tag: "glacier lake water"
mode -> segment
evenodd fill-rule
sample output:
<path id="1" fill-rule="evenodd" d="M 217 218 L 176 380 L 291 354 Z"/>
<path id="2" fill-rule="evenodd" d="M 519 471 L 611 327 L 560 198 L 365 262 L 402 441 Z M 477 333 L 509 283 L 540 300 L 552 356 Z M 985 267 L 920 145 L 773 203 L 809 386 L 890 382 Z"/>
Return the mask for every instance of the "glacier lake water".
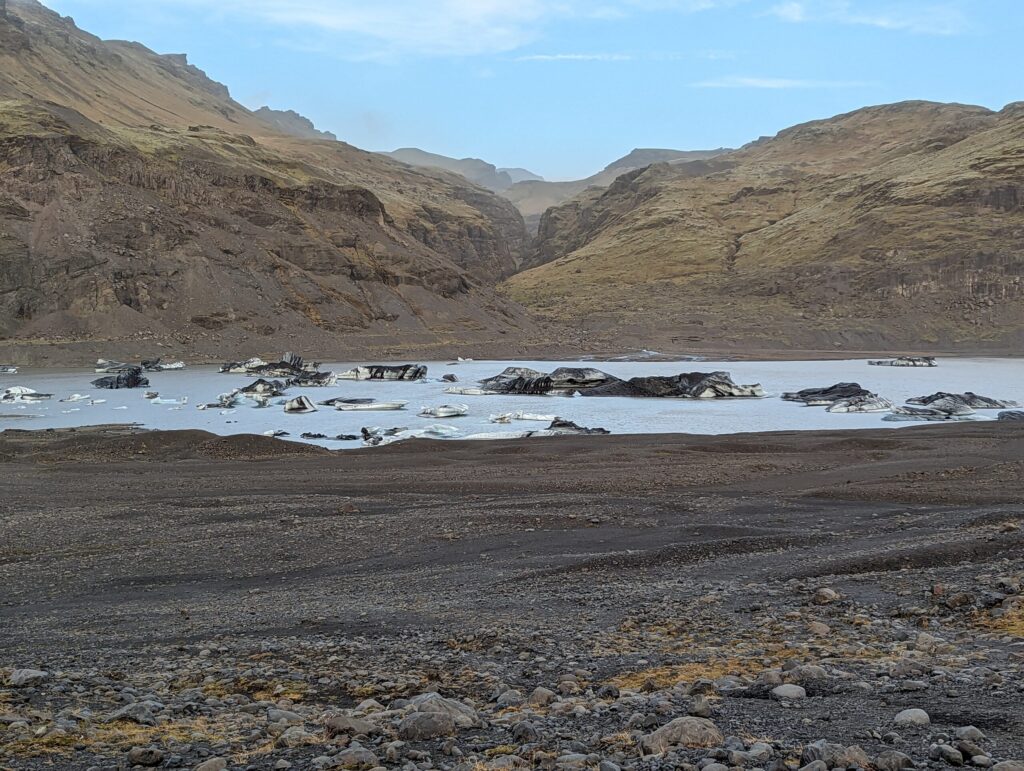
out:
<path id="1" fill-rule="evenodd" d="M 102 376 L 89 370 L 22 368 L 18 374 L 0 374 L 0 391 L 16 385 L 55 395 L 52 400 L 29 403 L 0 403 L 0 430 L 57 428 L 134 423 L 149 429 L 200 429 L 222 435 L 287 430 L 290 440 L 301 441 L 301 433 L 358 434 L 363 426 L 423 428 L 439 424 L 454 427 L 460 436 L 486 432 L 505 432 L 547 428 L 543 423 L 518 421 L 505 425 L 490 423 L 490 415 L 520 411 L 555 415 L 588 427 L 604 427 L 614 434 L 668 433 L 719 434 L 788 430 L 896 428 L 925 424 L 913 422 L 885 422 L 881 414 L 830 414 L 823 409 L 780 400 L 780 393 L 853 381 L 899 405 L 909 398 L 941 391 L 974 393 L 1024 403 L 1024 359 L 941 358 L 935 368 L 898 368 L 869 366 L 866 360 L 814 361 L 657 361 L 557 362 L 519 361 L 423 362 L 430 368 L 427 380 L 419 382 L 376 382 L 342 381 L 329 388 L 289 388 L 288 398 L 304 394 L 315 403 L 333 397 L 409 401 L 405 410 L 388 412 L 341 412 L 325 406 L 310 414 L 286 414 L 275 398 L 269 408 L 256 408 L 249 399 L 231 411 L 216 409 L 199 410 L 195 405 L 216 401 L 218 395 L 251 382 L 253 378 L 219 373 L 214 366 L 195 366 L 182 370 L 148 374 L 151 388 L 115 391 L 92 388 L 90 381 Z M 507 366 L 523 366 L 549 372 L 559 366 L 592 366 L 622 378 L 696 371 L 728 370 L 737 384 L 761 383 L 768 397 L 713 400 L 617 398 L 573 398 L 562 396 L 463 396 L 443 393 L 452 384 L 440 381 L 443 374 L 456 374 L 462 387 L 476 386 L 479 379 L 499 373 Z M 466 403 L 471 409 L 466 417 L 442 419 L 418 417 L 421 406 Z M 153 404 L 143 397 L 146 390 L 158 391 L 162 399 L 189 399 L 185 406 Z M 107 400 L 102 404 L 58 402 L 75 393 Z M 362 443 L 318 439 L 317 444 L 336 449 L 356 448 Z M 325 363 L 320 369 L 342 373 L 358 363 Z M 976 420 L 994 420 L 999 411 L 980 411 Z"/>

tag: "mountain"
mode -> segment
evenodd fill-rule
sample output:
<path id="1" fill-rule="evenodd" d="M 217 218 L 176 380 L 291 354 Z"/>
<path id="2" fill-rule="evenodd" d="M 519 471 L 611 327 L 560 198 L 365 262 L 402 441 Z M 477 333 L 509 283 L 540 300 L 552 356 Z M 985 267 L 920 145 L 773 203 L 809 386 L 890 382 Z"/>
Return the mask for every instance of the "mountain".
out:
<path id="1" fill-rule="evenodd" d="M 502 195 L 512 201 L 523 216 L 529 233 L 536 233 L 543 213 L 552 207 L 558 206 L 591 188 L 605 188 L 623 173 L 659 162 L 680 162 L 709 159 L 729 151 L 725 149 L 705 151 L 686 151 L 651 149 L 634 149 L 630 153 L 606 166 L 602 171 L 582 180 L 555 182 L 528 180 L 517 183 L 502 191 Z"/>
<path id="2" fill-rule="evenodd" d="M 456 159 L 424 151 L 416 148 L 401 148 L 380 154 L 414 167 L 440 169 L 458 174 L 475 184 L 495 192 L 501 192 L 512 186 L 514 182 L 524 179 L 543 179 L 524 169 L 498 169 L 494 165 L 475 158 Z"/>
<path id="3" fill-rule="evenodd" d="M 318 130 L 311 120 L 292 110 L 277 110 L 264 106 L 254 112 L 255 116 L 272 126 L 282 133 L 304 139 L 338 141 L 338 137 L 334 133 Z"/>
<path id="4" fill-rule="evenodd" d="M 445 350 L 457 344 L 510 347 L 539 334 L 524 310 L 492 291 L 493 283 L 517 270 L 524 255 L 525 233 L 521 217 L 510 203 L 445 171 L 416 169 L 339 142 L 309 141 L 284 132 L 279 122 L 246 109 L 182 55 L 158 55 L 137 43 L 99 40 L 33 0 L 10 0 L 0 23 L 0 333 L 0 361 L 80 361 L 101 354 L 119 357 L 158 353 L 216 358 L 295 350 L 313 355 L 354 356 L 400 350 Z"/>
<path id="5" fill-rule="evenodd" d="M 529 171 L 529 170 L 521 168 L 498 168 L 499 173 L 507 174 L 513 184 L 520 182 L 531 181 L 543 181 L 544 178 Z"/>
<path id="6" fill-rule="evenodd" d="M 683 151 L 668 149 L 644 148 L 636 148 L 628 154 L 605 167 L 604 171 L 621 173 L 657 163 L 664 163 L 683 162 L 697 160 L 706 160 L 730 151 L 726 147 L 708 151 Z"/>
<path id="7" fill-rule="evenodd" d="M 621 176 L 605 190 L 589 191 L 543 215 L 529 269 L 510 278 L 503 287 L 510 296 L 550 319 L 574 321 L 593 340 L 678 350 L 721 349 L 896 349 L 1021 351 L 1024 332 L 1024 104 L 1011 105 L 1000 112 L 965 105 L 910 102 L 869 108 L 798 126 L 711 160 L 649 166 Z"/>

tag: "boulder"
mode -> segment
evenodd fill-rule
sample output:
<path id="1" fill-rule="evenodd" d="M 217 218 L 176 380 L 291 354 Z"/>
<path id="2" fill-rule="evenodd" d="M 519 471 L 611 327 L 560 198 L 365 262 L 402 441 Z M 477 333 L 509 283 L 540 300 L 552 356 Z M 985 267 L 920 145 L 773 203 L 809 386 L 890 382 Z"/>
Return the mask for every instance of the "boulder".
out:
<path id="1" fill-rule="evenodd" d="M 882 753 L 875 758 L 874 767 L 879 771 L 904 771 L 915 768 L 915 763 L 909 756 L 901 752 L 894 750 L 889 750 Z"/>
<path id="2" fill-rule="evenodd" d="M 544 687 L 538 686 L 531 693 L 527 700 L 528 705 L 543 707 L 548 705 L 557 699 L 557 694 L 553 691 Z"/>
<path id="3" fill-rule="evenodd" d="M 694 748 L 709 748 L 719 746 L 724 740 L 724 736 L 713 722 L 705 718 L 686 716 L 674 720 L 640 739 L 640 748 L 644 754 L 659 754 L 679 747 Z"/>
<path id="4" fill-rule="evenodd" d="M 976 394 L 970 391 L 962 393 L 937 392 L 927 396 L 909 398 L 906 403 L 917 405 L 944 409 L 948 408 L 961 407 L 977 410 L 989 410 L 1015 408 L 1021 406 L 1018 402 L 1007 400 L 1001 400 Z"/>
<path id="5" fill-rule="evenodd" d="M 195 767 L 193 771 L 223 771 L 228 767 L 228 762 L 226 759 L 219 757 L 215 757 L 204 761 Z"/>
<path id="6" fill-rule="evenodd" d="M 267 712 L 267 719 L 269 723 L 279 723 L 283 722 L 291 725 L 304 723 L 303 718 L 297 713 L 286 710 L 274 708 L 270 708 Z"/>
<path id="7" fill-rule="evenodd" d="M 398 735 L 400 739 L 407 741 L 422 741 L 444 736 L 450 736 L 456 734 L 456 723 L 451 714 L 443 711 L 435 712 L 415 712 L 402 719 L 398 729 Z"/>
<path id="8" fill-rule="evenodd" d="M 436 693 L 427 693 L 415 697 L 410 701 L 416 712 L 429 713 L 443 713 L 449 715 L 457 727 L 462 728 L 474 727 L 481 723 L 475 710 L 467 705 L 454 700 L 445 698 Z"/>
<path id="9" fill-rule="evenodd" d="M 27 668 L 15 669 L 8 678 L 8 683 L 14 687 L 28 687 L 37 685 L 43 682 L 49 678 L 49 673 L 45 671 Z"/>
<path id="10" fill-rule="evenodd" d="M 155 726 L 157 723 L 152 710 L 150 706 L 144 703 L 131 703 L 117 710 L 106 718 L 106 722 L 110 723 L 122 721 L 134 722 L 142 725 Z"/>
<path id="11" fill-rule="evenodd" d="M 115 375 L 112 375 L 97 379 L 91 382 L 93 387 L 101 389 L 117 390 L 122 389 L 145 388 L 150 386 L 149 379 L 143 376 L 141 367 L 133 367 Z"/>
<path id="12" fill-rule="evenodd" d="M 791 684 L 783 684 L 772 689 L 771 694 L 773 698 L 780 700 L 794 700 L 806 698 L 807 694 L 804 688 L 800 686 Z"/>
<path id="13" fill-rule="evenodd" d="M 906 709 L 897 714 L 894 719 L 894 725 L 901 726 L 925 726 L 930 724 L 930 717 L 923 709 Z"/>
<path id="14" fill-rule="evenodd" d="M 820 760 L 828 769 L 855 767 L 866 768 L 871 765 L 869 758 L 861 747 L 854 745 L 848 747 L 841 744 L 829 742 L 825 740 L 819 740 L 805 746 L 801 756 L 801 763 L 806 766 Z"/>
<path id="15" fill-rule="evenodd" d="M 381 762 L 374 753 L 358 745 L 354 745 L 340 752 L 335 757 L 335 766 L 343 768 L 368 769 L 379 767 Z"/>
<path id="16" fill-rule="evenodd" d="M 164 756 L 163 751 L 156 747 L 133 747 L 128 751 L 127 756 L 128 762 L 132 765 L 151 767 L 158 766 L 163 762 Z"/>
<path id="17" fill-rule="evenodd" d="M 280 748 L 292 748 L 301 746 L 312 743 L 314 737 L 301 726 L 297 725 L 293 725 L 281 733 L 277 738 L 274 745 Z"/>
<path id="18" fill-rule="evenodd" d="M 325 731 L 329 739 L 339 735 L 347 735 L 351 736 L 366 735 L 368 736 L 380 732 L 379 728 L 371 722 L 357 718 L 341 715 L 329 717 L 325 722 Z"/>
<path id="19" fill-rule="evenodd" d="M 829 406 L 845 400 L 852 400 L 877 396 L 857 383 L 848 383 L 844 382 L 821 388 L 809 388 L 796 392 L 786 392 L 780 397 L 784 400 L 801 402 L 809 406 Z"/>

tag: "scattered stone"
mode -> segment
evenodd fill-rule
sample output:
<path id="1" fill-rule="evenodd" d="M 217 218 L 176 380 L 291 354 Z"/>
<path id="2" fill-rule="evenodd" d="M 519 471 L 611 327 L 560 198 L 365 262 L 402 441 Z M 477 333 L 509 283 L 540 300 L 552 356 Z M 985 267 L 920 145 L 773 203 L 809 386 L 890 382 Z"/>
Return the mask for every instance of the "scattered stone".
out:
<path id="1" fill-rule="evenodd" d="M 877 756 L 874 762 L 874 767 L 879 771 L 904 771 L 907 769 L 912 769 L 916 767 L 914 761 L 907 755 L 901 752 L 894 750 L 890 750 L 884 752 Z"/>
<path id="2" fill-rule="evenodd" d="M 328 718 L 325 722 L 325 731 L 329 739 L 342 734 L 352 736 L 365 735 L 369 736 L 380 732 L 379 728 L 369 721 L 343 715 L 336 715 Z"/>
<path id="3" fill-rule="evenodd" d="M 812 602 L 817 605 L 826 605 L 834 603 L 841 599 L 841 595 L 833 589 L 826 587 L 817 589 L 812 598 Z"/>
<path id="4" fill-rule="evenodd" d="M 440 712 L 416 712 L 403 719 L 398 729 L 398 734 L 401 739 L 408 741 L 421 741 L 444 736 L 454 735 L 456 731 L 456 723 L 450 713 Z"/>
<path id="5" fill-rule="evenodd" d="M 42 670 L 24 668 L 14 670 L 8 678 L 9 684 L 14 687 L 28 687 L 37 685 L 43 682 L 49 678 L 49 673 Z"/>
<path id="6" fill-rule="evenodd" d="M 163 762 L 164 756 L 163 751 L 156 747 L 132 747 L 127 754 L 128 762 L 132 765 L 139 765 L 149 767 L 158 766 Z"/>
<path id="7" fill-rule="evenodd" d="M 149 705 L 141 703 L 133 703 L 122 708 L 109 715 L 106 722 L 111 723 L 122 721 L 134 722 L 141 725 L 154 726 L 158 724 Z"/>
<path id="8" fill-rule="evenodd" d="M 213 757 L 195 766 L 194 771 L 224 771 L 228 766 L 228 762 L 226 759 L 219 757 Z"/>
<path id="9" fill-rule="evenodd" d="M 789 684 L 783 684 L 772 689 L 771 694 L 775 699 L 782 700 L 796 700 L 806 698 L 806 690 L 800 686 Z"/>
<path id="10" fill-rule="evenodd" d="M 903 710 L 894 717 L 894 724 L 898 726 L 925 726 L 930 724 L 930 717 L 924 710 L 915 708 Z"/>
<path id="11" fill-rule="evenodd" d="M 712 721 L 701 717 L 686 716 L 674 720 L 640 739 L 640 747 L 644 754 L 659 754 L 678 747 L 697 748 L 715 747 L 724 741 L 723 734 Z"/>
<path id="12" fill-rule="evenodd" d="M 358 745 L 353 746 L 338 753 L 335 757 L 336 765 L 342 768 L 367 769 L 373 769 L 380 765 L 378 758 L 374 753 Z"/>

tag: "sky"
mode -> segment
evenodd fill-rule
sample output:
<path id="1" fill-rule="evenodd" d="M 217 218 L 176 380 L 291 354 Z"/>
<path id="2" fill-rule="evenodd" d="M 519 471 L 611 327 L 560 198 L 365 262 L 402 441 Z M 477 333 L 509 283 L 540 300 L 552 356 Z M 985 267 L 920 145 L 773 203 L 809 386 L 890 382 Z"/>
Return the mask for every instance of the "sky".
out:
<path id="1" fill-rule="evenodd" d="M 980 104 L 995 109 L 1024 98 L 1020 72 L 1024 9 L 1023 0 L 45 0 L 45 4 L 102 38 L 136 40 L 161 53 L 187 53 L 190 61 L 230 88 L 233 96 L 246 106 L 296 110 L 349 143 L 372 151 L 412 146 L 455 157 L 480 157 L 501 167 L 525 167 L 552 180 L 587 177 L 637 146 L 688 149 L 735 147 L 801 122 L 827 117 L 868 105 L 915 99 Z"/>

